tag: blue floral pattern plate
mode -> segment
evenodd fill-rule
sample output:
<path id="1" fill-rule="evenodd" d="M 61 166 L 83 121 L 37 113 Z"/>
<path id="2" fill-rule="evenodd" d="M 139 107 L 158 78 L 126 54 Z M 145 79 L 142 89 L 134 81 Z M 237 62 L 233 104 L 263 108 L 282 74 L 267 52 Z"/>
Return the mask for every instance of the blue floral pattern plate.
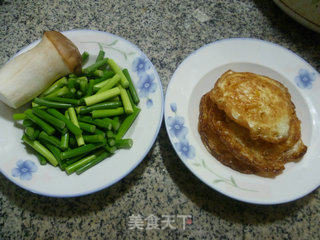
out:
<path id="1" fill-rule="evenodd" d="M 317 188 L 320 183 L 320 100 L 319 96 L 320 88 L 320 74 L 306 62 L 294 53 L 276 44 L 255 39 L 245 39 L 235 38 L 222 40 L 206 45 L 192 53 L 182 62 L 173 75 L 167 89 L 165 101 L 165 123 L 171 143 L 177 154 L 182 161 L 199 179 L 212 188 L 228 196 L 241 201 L 259 204 L 276 204 L 291 201 L 302 197 Z M 197 129 L 198 125 L 199 105 L 201 97 L 213 88 L 216 80 L 229 69 L 236 71 L 247 71 L 268 76 L 281 82 L 288 88 L 296 108 L 297 114 L 301 121 L 302 137 L 304 142 L 308 147 L 307 153 L 299 162 L 286 164 L 286 168 L 283 173 L 274 178 L 265 178 L 254 175 L 242 174 L 223 165 L 208 152 L 202 142 Z"/>
<path id="2" fill-rule="evenodd" d="M 60 170 L 49 165 L 41 166 L 36 157 L 21 141 L 23 132 L 20 126 L 12 121 L 12 114 L 15 112 L 20 112 L 24 109 L 13 110 L 0 103 L 0 171 L 10 180 L 20 186 L 28 190 L 42 195 L 58 197 L 70 197 L 88 194 L 98 191 L 111 185 L 120 180 L 132 171 L 144 158 L 154 143 L 159 131 L 161 125 L 163 114 L 163 95 L 162 86 L 159 77 L 155 68 L 148 58 L 138 47 L 126 40 L 118 36 L 104 32 L 88 30 L 73 30 L 73 31 L 62 32 L 76 44 L 80 52 L 87 51 L 90 55 L 88 65 L 94 62 L 100 49 L 104 49 L 107 57 L 112 57 L 122 68 L 127 68 L 136 87 L 140 100 L 139 106 L 142 110 L 136 120 L 125 136 L 133 139 L 133 146 L 131 149 L 118 151 L 118 153 L 102 162 L 98 165 L 79 176 L 75 174 L 68 176 Z M 35 46 L 40 41 L 36 41 L 20 51 L 17 55 Z"/>

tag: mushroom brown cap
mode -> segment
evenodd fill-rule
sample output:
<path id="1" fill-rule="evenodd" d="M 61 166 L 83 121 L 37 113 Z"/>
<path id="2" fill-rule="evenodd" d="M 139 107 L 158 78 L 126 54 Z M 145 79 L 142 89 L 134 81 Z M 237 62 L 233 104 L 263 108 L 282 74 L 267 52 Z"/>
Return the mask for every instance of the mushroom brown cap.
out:
<path id="1" fill-rule="evenodd" d="M 55 47 L 62 58 L 65 64 L 67 65 L 71 72 L 78 74 L 80 74 L 82 70 L 82 58 L 80 53 L 78 49 L 74 44 L 74 43 L 61 33 L 57 31 L 45 31 L 44 36 L 46 36 L 52 43 Z"/>

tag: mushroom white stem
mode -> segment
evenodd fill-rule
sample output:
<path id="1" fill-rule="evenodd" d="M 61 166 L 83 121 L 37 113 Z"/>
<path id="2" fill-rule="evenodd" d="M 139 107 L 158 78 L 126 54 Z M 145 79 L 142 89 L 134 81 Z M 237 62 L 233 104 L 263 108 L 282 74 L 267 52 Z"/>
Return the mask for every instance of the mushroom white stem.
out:
<path id="1" fill-rule="evenodd" d="M 81 70 L 81 56 L 77 48 L 72 42 L 59 32 L 51 31 L 45 33 L 40 43 L 30 50 L 16 57 L 6 64 L 0 69 L 0 100 L 9 106 L 15 108 L 19 107 L 36 97 L 56 80 L 61 77 L 72 72 Z"/>

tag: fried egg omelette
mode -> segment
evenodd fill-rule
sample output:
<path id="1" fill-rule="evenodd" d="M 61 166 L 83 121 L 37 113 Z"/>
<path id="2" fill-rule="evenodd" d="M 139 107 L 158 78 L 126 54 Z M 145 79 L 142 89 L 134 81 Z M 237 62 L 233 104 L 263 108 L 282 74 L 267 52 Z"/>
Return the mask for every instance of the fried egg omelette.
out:
<path id="1" fill-rule="evenodd" d="M 198 130 L 200 134 L 202 141 L 209 152 L 216 158 L 225 165 L 235 170 L 245 173 L 255 173 L 254 169 L 251 169 L 249 165 L 241 162 L 236 158 L 234 156 L 228 149 L 225 144 L 223 144 L 219 137 L 218 133 L 215 130 L 212 123 L 211 124 L 213 112 L 212 103 L 208 92 L 201 98 L 199 119 Z"/>
<path id="2" fill-rule="evenodd" d="M 202 97 L 200 104 L 200 108 L 198 128 L 199 133 L 204 144 L 208 151 L 222 163 L 227 166 L 242 173 L 253 173 L 258 175 L 270 177 L 281 173 L 286 162 L 295 161 L 303 156 L 307 149 L 301 139 L 301 135 L 300 122 L 297 117 L 295 111 L 289 92 L 283 85 L 274 80 L 263 76 L 259 77 L 264 82 L 260 86 L 259 92 L 263 90 L 263 86 L 267 86 L 267 91 L 272 94 L 270 87 L 275 92 L 288 109 L 283 112 L 289 116 L 283 118 L 288 118 L 288 132 L 281 142 L 268 141 L 262 137 L 258 137 L 249 125 L 241 124 L 233 118 L 228 115 L 233 111 L 229 109 L 226 111 L 228 104 L 223 105 L 220 109 L 215 97 L 217 84 L 223 84 L 220 80 L 227 75 L 237 73 L 228 71 L 218 80 L 214 88 Z M 259 103 L 259 97 L 254 99 L 254 103 L 248 103 L 252 109 L 249 112 L 250 117 L 246 116 L 246 104 L 240 105 L 235 108 L 238 114 L 237 120 L 240 119 L 254 120 L 254 112 L 261 113 L 262 105 L 266 104 L 266 100 L 262 96 L 263 103 Z M 238 83 L 240 74 L 246 79 L 253 79 L 252 73 L 239 73 L 234 81 Z M 245 88 L 245 83 L 241 88 L 233 92 L 239 96 L 248 93 Z M 232 97 L 229 92 L 228 98 L 234 101 L 231 105 L 236 103 L 236 96 Z M 227 79 L 228 84 L 232 85 L 233 83 L 231 79 Z M 253 86 L 248 83 L 250 91 L 253 91 Z M 268 113 L 273 113 L 275 110 L 269 110 Z M 255 129 L 259 129 L 259 125 L 255 125 Z M 258 117 L 255 124 L 260 122 Z M 271 83 L 275 88 L 269 86 Z M 219 95 L 224 94 L 219 91 Z M 275 136 L 270 133 L 269 136 Z M 269 108 L 273 107 L 270 104 Z M 243 76 L 249 74 L 250 76 Z"/>
<path id="3" fill-rule="evenodd" d="M 292 104 L 290 95 L 286 87 L 285 87 L 280 83 L 270 78 L 256 74 L 247 72 L 234 72 L 229 70 L 219 78 L 210 94 L 211 99 L 217 104 L 218 108 L 224 111 L 227 115 L 230 118 L 238 124 L 248 129 L 252 138 L 255 139 L 260 139 L 274 143 L 284 142 L 289 136 L 290 126 L 292 118 L 291 117 L 294 111 L 294 105 Z"/>

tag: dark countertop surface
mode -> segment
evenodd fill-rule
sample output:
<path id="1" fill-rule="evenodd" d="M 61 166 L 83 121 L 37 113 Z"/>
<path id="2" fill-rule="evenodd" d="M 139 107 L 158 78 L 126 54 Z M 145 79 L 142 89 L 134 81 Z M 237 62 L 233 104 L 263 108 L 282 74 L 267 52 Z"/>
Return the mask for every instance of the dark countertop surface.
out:
<path id="1" fill-rule="evenodd" d="M 320 189 L 299 200 L 290 203 L 273 206 L 260 206 L 247 204 L 228 198 L 209 188 L 194 176 L 183 164 L 175 153 L 168 137 L 163 123 L 159 135 L 151 151 L 139 166 L 125 178 L 109 188 L 88 196 L 66 199 L 58 199 L 39 196 L 23 190 L 0 175 L 0 239 L 195 239 L 319 239 L 320 205 Z M 175 69 L 191 52 L 206 44 L 223 38 L 240 37 L 258 38 L 281 45 L 297 53 L 319 71 L 320 67 L 320 35 L 305 28 L 286 15 L 271 0 L 161 1 L 71 1 L 67 0 L 37 1 L 6 1 L 0 1 L 0 64 L 4 64 L 15 53 L 26 45 L 41 37 L 44 30 L 92 29 L 109 32 L 120 36 L 136 44 L 150 59 L 157 69 L 165 91 Z M 159 217 L 163 215 L 192 215 L 193 220 L 183 229 L 180 220 L 176 218 L 177 229 L 129 229 L 130 216 L 139 214 L 146 218 L 152 214 Z"/>

